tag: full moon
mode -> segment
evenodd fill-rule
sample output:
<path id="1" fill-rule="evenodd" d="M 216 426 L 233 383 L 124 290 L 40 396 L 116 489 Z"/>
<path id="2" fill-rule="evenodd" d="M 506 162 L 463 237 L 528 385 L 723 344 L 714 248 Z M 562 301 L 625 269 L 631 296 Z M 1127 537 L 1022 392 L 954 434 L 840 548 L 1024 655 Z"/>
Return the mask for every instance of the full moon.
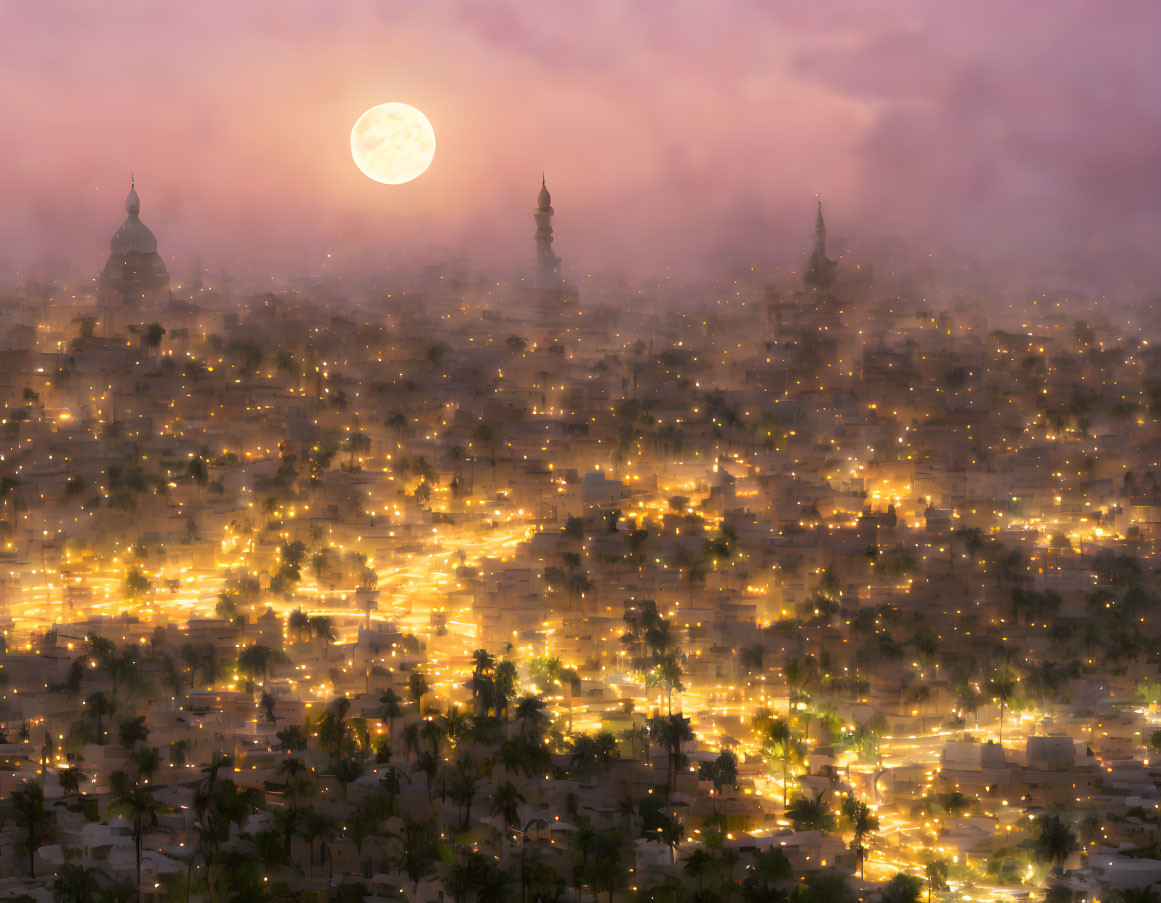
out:
<path id="1" fill-rule="evenodd" d="M 428 119 L 417 109 L 404 103 L 390 102 L 370 108 L 360 116 L 353 126 L 350 137 L 352 156 L 359 169 L 370 179 L 386 184 L 401 184 L 413 180 L 422 174 L 431 164 L 435 150 L 435 133 Z"/>

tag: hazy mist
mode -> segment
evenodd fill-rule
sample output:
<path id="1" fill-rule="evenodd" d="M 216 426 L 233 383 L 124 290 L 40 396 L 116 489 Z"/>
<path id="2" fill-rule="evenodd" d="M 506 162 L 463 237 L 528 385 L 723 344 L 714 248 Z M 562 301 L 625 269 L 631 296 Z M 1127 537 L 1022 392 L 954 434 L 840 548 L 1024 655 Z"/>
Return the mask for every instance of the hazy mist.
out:
<path id="1" fill-rule="evenodd" d="M 1161 6 L 1154 2 L 840 2 L 821 4 L 686 0 L 658 2 L 319 2 L 162 4 L 124 1 L 43 3 L 7 1 L 0 10 L 0 284 L 59 269 L 96 275 L 119 223 L 130 170 L 136 172 L 144 221 L 153 229 L 172 273 L 186 274 L 200 261 L 250 278 L 367 270 L 409 258 L 463 255 L 486 268 L 509 269 L 531 256 L 531 207 L 544 169 L 556 208 L 557 249 L 573 276 L 593 270 L 706 277 L 728 264 L 797 265 L 810 237 L 815 192 L 821 192 L 836 241 L 869 260 L 887 240 L 899 240 L 917 253 L 973 258 L 1007 279 L 1082 285 L 1127 295 L 1155 295 L 1161 276 L 1161 53 Z M 437 133 L 436 161 L 423 177 L 405 186 L 381 186 L 361 176 L 349 157 L 348 129 L 364 108 L 389 100 L 409 102 L 427 113 Z"/>

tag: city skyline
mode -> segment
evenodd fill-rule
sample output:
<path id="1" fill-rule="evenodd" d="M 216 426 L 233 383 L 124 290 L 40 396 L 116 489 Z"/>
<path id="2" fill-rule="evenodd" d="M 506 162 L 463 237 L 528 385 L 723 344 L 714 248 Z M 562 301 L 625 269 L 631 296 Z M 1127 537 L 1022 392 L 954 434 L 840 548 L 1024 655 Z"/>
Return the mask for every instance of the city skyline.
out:
<path id="1" fill-rule="evenodd" d="M 1085 4 L 973 8 L 972 14 L 901 3 L 881 18 L 846 8 L 829 14 L 734 4 L 720 17 L 685 4 L 653 17 L 648 6 L 599 5 L 588 19 L 568 4 L 540 16 L 506 3 L 484 15 L 449 3 L 407 9 L 352 3 L 333 11 L 311 3 L 287 4 L 273 21 L 259 8 L 152 8 L 121 2 L 99 15 L 84 7 L 3 9 L 5 31 L 22 36 L 1 66 L 0 95 L 11 129 L 25 138 L 0 150 L 0 183 L 7 201 L 0 280 L 17 285 L 21 273 L 92 272 L 131 169 L 139 176 L 169 261 L 181 273 L 204 261 L 254 279 L 315 273 L 328 252 L 338 272 L 370 273 L 416 254 L 435 261 L 463 255 L 486 272 L 510 270 L 526 261 L 528 187 L 543 169 L 570 213 L 558 226 L 577 268 L 646 277 L 713 278 L 735 265 L 801 265 L 804 212 L 817 192 L 832 203 L 832 233 L 869 258 L 897 239 L 912 259 L 976 259 L 981 269 L 1039 286 L 1098 290 L 1129 298 L 1149 295 L 1161 225 L 1156 150 L 1161 143 L 1156 56 L 1144 51 L 1158 12 L 1147 4 L 1126 4 L 1109 16 Z M 346 133 L 362 109 L 385 100 L 411 101 L 428 113 L 440 137 L 440 153 L 422 180 L 397 188 L 366 185 L 345 152 Z"/>
<path id="2" fill-rule="evenodd" d="M 42 903 L 1161 903 L 1161 54 L 1161 6 L 1139 3 L 790 2 L 273 0 L 191 3 L 0 4 L 0 666 L 0 901 Z"/>

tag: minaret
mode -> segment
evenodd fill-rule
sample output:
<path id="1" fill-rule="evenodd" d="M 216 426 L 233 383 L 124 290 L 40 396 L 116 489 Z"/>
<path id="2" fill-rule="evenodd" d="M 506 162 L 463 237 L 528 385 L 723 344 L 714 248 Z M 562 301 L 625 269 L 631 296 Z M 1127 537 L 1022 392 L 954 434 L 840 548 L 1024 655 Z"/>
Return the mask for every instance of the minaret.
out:
<path id="1" fill-rule="evenodd" d="M 815 236 L 814 253 L 824 259 L 826 255 L 826 229 L 822 211 L 820 195 L 816 195 L 817 207 L 817 212 L 814 236 Z"/>
<path id="2" fill-rule="evenodd" d="M 822 212 L 820 196 L 817 196 L 817 213 L 814 234 L 814 244 L 809 263 L 809 267 L 804 279 L 807 288 L 815 290 L 827 290 L 833 286 L 835 279 L 835 271 L 837 262 L 826 257 L 826 228 Z"/>
<path id="3" fill-rule="evenodd" d="M 537 200 L 537 206 L 533 211 L 533 216 L 536 223 L 535 239 L 536 249 L 536 261 L 535 280 L 537 287 L 544 288 L 559 286 L 561 265 L 560 259 L 555 255 L 552 248 L 553 238 L 553 229 L 551 223 L 554 212 L 551 202 L 551 197 L 542 173 L 542 185 Z"/>

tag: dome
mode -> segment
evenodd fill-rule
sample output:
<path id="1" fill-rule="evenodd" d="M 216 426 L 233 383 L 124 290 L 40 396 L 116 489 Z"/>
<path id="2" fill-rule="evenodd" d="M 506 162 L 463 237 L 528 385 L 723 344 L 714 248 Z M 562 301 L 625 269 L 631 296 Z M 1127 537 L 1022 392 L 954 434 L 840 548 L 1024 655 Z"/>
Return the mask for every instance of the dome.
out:
<path id="1" fill-rule="evenodd" d="M 546 208 L 550 206 L 551 202 L 551 197 L 547 188 L 543 175 L 542 178 L 542 186 L 538 196 L 537 203 L 540 208 Z"/>
<path id="2" fill-rule="evenodd" d="M 110 245 L 112 254 L 120 256 L 131 254 L 144 254 L 157 253 L 157 244 L 154 234 L 140 220 L 136 215 L 130 215 L 113 236 Z"/>
<path id="3" fill-rule="evenodd" d="M 113 236 L 110 245 L 112 254 L 120 256 L 131 254 L 149 254 L 157 252 L 157 242 L 152 232 L 139 220 L 140 200 L 132 184 L 125 203 L 125 209 L 128 215 L 125 221 Z"/>

